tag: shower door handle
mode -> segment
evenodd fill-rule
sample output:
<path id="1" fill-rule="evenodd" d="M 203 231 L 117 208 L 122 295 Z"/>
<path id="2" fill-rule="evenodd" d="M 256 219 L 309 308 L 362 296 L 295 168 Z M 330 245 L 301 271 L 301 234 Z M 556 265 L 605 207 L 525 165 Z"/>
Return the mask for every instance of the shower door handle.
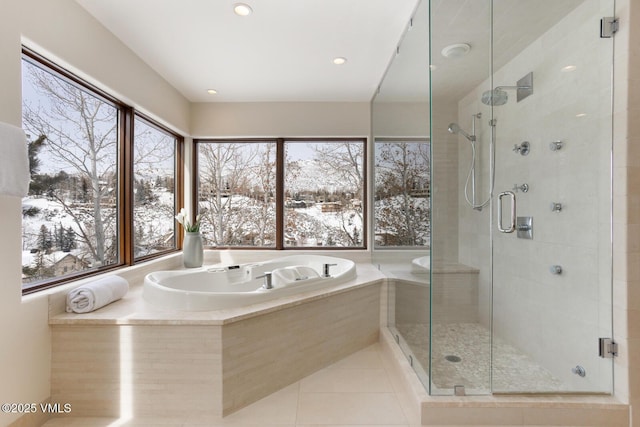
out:
<path id="1" fill-rule="evenodd" d="M 510 191 L 506 191 L 499 194 L 498 201 L 498 219 L 497 217 L 498 230 L 503 233 L 511 233 L 515 231 L 516 227 L 516 201 L 515 194 Z M 511 199 L 511 203 L 510 222 L 507 228 L 502 228 L 503 211 L 502 213 L 503 205 L 503 199 L 506 195 Z"/>

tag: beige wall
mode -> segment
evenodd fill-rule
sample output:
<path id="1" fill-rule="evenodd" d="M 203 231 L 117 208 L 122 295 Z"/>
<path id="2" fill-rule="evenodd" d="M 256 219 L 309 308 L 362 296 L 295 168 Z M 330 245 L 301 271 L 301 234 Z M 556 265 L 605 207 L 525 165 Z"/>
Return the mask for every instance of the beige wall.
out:
<path id="1" fill-rule="evenodd" d="M 432 170 L 433 182 L 431 190 L 432 212 L 432 237 L 431 248 L 432 258 L 436 264 L 433 268 L 439 268 L 443 263 L 458 262 L 458 213 L 460 209 L 458 203 L 459 195 L 462 191 L 458 183 L 457 177 L 460 170 L 464 168 L 459 166 L 457 155 L 459 149 L 470 147 L 465 139 L 452 134 L 447 131 L 449 125 L 458 116 L 456 103 L 452 100 L 440 100 L 434 107 L 432 113 Z"/>
<path id="2" fill-rule="evenodd" d="M 116 39 L 72 0 L 32 0 L 4 1 L 0 5 L 3 21 L 0 30 L 0 121 L 20 126 L 21 116 L 21 42 L 31 46 L 72 71 L 114 94 L 144 112 L 179 131 L 188 131 L 190 108 L 188 101 Z M 0 250 L 0 271 L 2 275 L 0 290 L 0 379 L 0 402 L 37 403 L 48 398 L 50 393 L 50 334 L 48 324 L 47 296 L 42 294 L 21 298 L 21 199 L 14 197 L 0 196 L 0 220 L 4 228 Z M 7 425 L 20 415 L 0 413 L 0 425 Z"/>
<path id="3" fill-rule="evenodd" d="M 638 118 L 640 114 L 640 26 L 640 4 L 634 0 L 616 0 L 616 15 L 620 20 L 620 30 L 615 39 L 615 58 L 616 66 L 614 78 L 615 89 L 614 108 L 614 146 L 613 165 L 614 186 L 613 243 L 613 278 L 614 336 L 620 347 L 620 355 L 614 363 L 615 392 L 619 398 L 630 403 L 632 407 L 640 407 L 640 148 L 640 129 Z M 634 415 L 631 422 L 634 427 L 640 427 L 640 416 Z"/>
<path id="4" fill-rule="evenodd" d="M 189 130 L 190 104 L 181 94 L 116 38 L 75 2 L 62 0 L 21 0 L 17 9 L 20 33 L 24 44 L 35 49 L 57 63 L 129 104 L 175 130 L 186 134 Z"/>
<path id="5" fill-rule="evenodd" d="M 191 126 L 191 133 L 194 138 L 211 137 L 306 137 L 315 136 L 330 137 L 334 136 L 351 137 L 365 137 L 369 135 L 371 124 L 369 103 L 293 102 L 257 102 L 255 103 L 196 103 L 192 105 Z"/>
<path id="6" fill-rule="evenodd" d="M 372 133 L 376 138 L 381 137 L 416 137 L 429 138 L 429 106 L 428 102 L 379 102 L 374 100 L 372 104 Z"/>

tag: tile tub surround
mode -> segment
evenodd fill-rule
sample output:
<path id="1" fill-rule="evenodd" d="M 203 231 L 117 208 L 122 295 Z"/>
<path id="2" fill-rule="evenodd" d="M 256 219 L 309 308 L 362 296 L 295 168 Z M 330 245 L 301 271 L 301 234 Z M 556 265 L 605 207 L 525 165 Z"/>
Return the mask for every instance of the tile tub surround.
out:
<path id="1" fill-rule="evenodd" d="M 229 414 L 278 390 L 378 340 L 381 274 L 370 265 L 359 267 L 358 278 L 322 292 L 309 292 L 267 303 L 235 309 L 193 313 L 158 310 L 142 300 L 140 286 L 135 287 L 124 299 L 97 311 L 81 315 L 59 314 L 50 319 L 52 330 L 52 364 L 51 401 L 73 404 L 72 416 L 111 417 L 126 414 L 136 417 L 163 416 L 205 420 Z"/>
<path id="2" fill-rule="evenodd" d="M 228 416 L 205 422 L 194 422 L 182 419 L 161 418 L 157 416 L 127 420 L 111 417 L 93 417 L 55 418 L 46 423 L 44 427 L 219 427 L 227 426 L 246 427 L 250 426 L 293 427 L 329 426 L 333 427 L 360 426 L 372 426 L 415 427 L 419 425 L 417 411 L 409 409 L 410 404 L 405 396 L 398 394 L 394 383 L 398 381 L 382 360 L 380 345 L 376 343 L 347 357 Z"/>

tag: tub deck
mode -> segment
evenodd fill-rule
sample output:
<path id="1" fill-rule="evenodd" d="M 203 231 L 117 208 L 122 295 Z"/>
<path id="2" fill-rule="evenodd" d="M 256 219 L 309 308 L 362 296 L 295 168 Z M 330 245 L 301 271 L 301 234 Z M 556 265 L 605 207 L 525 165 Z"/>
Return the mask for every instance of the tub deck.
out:
<path id="1" fill-rule="evenodd" d="M 73 417 L 115 417 L 124 412 L 140 418 L 161 414 L 176 418 L 207 420 L 227 415 L 295 382 L 302 378 L 378 341 L 380 326 L 381 287 L 385 277 L 372 266 L 359 265 L 357 278 L 328 288 L 307 292 L 244 307 L 204 312 L 173 311 L 156 308 L 142 298 L 142 285 L 134 286 L 125 298 L 93 312 L 84 314 L 60 313 L 51 316 L 52 345 L 51 402 L 73 402 Z M 59 309 L 59 301 L 52 301 L 52 310 Z"/>
<path id="2" fill-rule="evenodd" d="M 50 308 L 49 325 L 75 324 L 94 325 L 223 325 L 299 305 L 373 284 L 382 283 L 386 276 L 370 264 L 357 264 L 357 277 L 339 284 L 321 289 L 313 290 L 241 307 L 208 311 L 185 311 L 171 310 L 159 308 L 142 299 L 143 284 L 134 284 L 124 298 L 95 311 L 88 313 L 65 313 L 65 294 L 52 295 L 50 299 Z"/>

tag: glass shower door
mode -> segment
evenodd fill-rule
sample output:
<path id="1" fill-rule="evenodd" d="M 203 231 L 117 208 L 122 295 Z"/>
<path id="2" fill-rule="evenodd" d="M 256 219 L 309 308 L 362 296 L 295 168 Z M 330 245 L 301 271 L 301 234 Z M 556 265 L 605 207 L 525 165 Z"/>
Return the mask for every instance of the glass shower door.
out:
<path id="1" fill-rule="evenodd" d="M 492 12 L 490 0 L 435 0 L 430 2 L 431 100 L 432 177 L 431 300 L 430 343 L 430 394 L 435 395 L 466 394 L 491 394 L 491 324 L 490 215 L 490 127 L 491 109 L 481 103 L 479 94 L 491 87 L 491 32 Z"/>
<path id="2" fill-rule="evenodd" d="M 493 392 L 612 392 L 612 362 L 598 355 L 598 338 L 612 336 L 611 265 L 611 183 L 613 38 L 600 38 L 600 18 L 613 15 L 615 2 L 594 0 L 545 2 L 546 7 L 531 0 L 493 0 L 494 65 L 493 88 L 507 97 L 504 101 L 494 98 L 492 117 L 494 121 L 496 176 L 493 207 L 492 244 L 492 388 Z M 503 44 L 507 38 L 522 37 L 516 16 L 545 21 L 545 30 L 505 62 Z"/>
<path id="3" fill-rule="evenodd" d="M 611 217 L 612 77 L 613 39 L 600 37 L 600 19 L 614 15 L 614 0 L 430 0 L 430 43 L 432 184 L 430 297 L 429 382 L 431 395 L 509 393 L 612 392 L 612 361 L 598 356 L 598 339 L 612 336 Z"/>

